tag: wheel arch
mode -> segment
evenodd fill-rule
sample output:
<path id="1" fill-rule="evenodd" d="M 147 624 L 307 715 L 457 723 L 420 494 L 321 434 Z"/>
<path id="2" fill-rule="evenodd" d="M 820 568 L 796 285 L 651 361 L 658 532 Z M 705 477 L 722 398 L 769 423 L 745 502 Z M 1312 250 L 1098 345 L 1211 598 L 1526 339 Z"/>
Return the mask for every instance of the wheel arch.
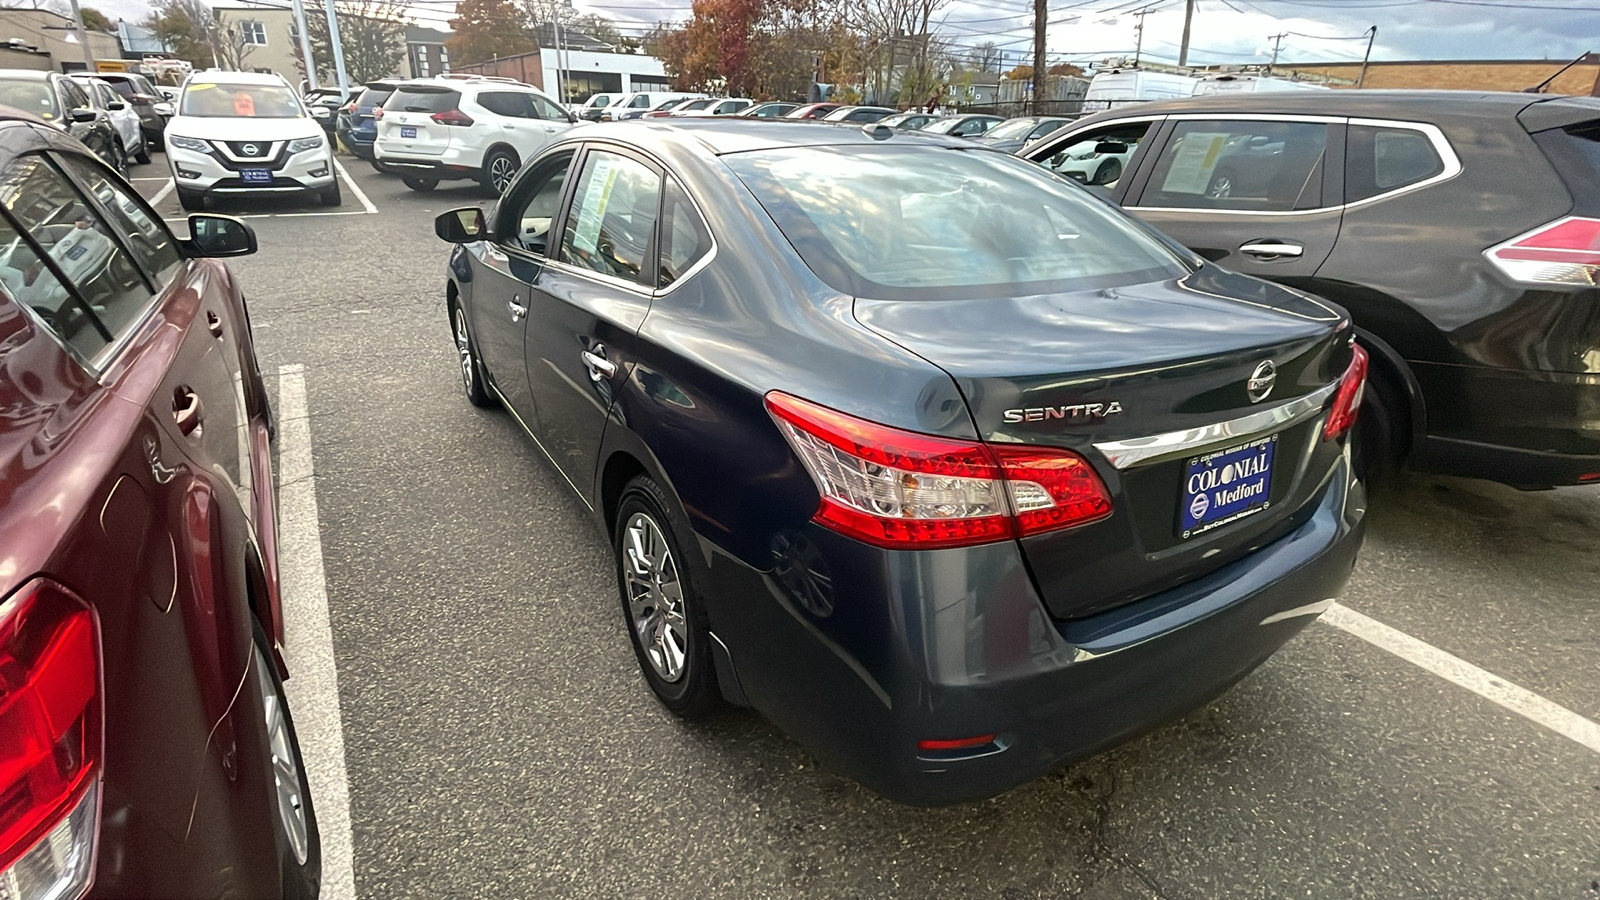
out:
<path id="1" fill-rule="evenodd" d="M 1397 392 L 1397 399 L 1405 404 L 1405 412 L 1410 424 L 1407 452 L 1421 445 L 1426 435 L 1426 403 L 1419 384 L 1410 366 L 1394 348 L 1375 334 L 1359 326 L 1355 326 L 1355 332 L 1358 342 L 1368 351 L 1370 363 L 1369 380 L 1374 372 L 1380 373 L 1381 380 Z"/>

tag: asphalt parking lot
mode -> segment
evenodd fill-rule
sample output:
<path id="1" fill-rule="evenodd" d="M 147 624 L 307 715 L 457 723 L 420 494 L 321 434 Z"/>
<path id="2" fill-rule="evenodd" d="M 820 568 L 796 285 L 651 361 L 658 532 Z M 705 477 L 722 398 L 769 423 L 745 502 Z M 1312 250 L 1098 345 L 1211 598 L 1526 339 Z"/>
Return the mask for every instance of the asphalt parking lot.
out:
<path id="1" fill-rule="evenodd" d="M 1213 705 L 1117 750 L 978 804 L 929 811 L 895 806 L 817 767 L 800 748 L 751 712 L 733 712 L 707 724 L 685 725 L 660 708 L 641 681 L 621 622 L 606 542 L 510 417 L 466 404 L 441 302 L 446 247 L 432 235 L 434 214 L 484 201 L 470 182 L 422 195 L 346 156 L 344 207 L 277 201 L 216 207 L 252 219 L 262 250 L 233 264 L 249 299 L 261 363 L 278 400 L 285 581 L 292 614 L 291 684 L 322 823 L 328 898 L 596 896 L 1137 898 L 1334 897 L 1600 898 L 1600 488 L 1527 493 L 1484 482 L 1409 474 L 1374 492 L 1366 547 L 1341 604 Z M 135 185 L 175 224 L 182 218 L 160 157 L 132 172 Z"/>

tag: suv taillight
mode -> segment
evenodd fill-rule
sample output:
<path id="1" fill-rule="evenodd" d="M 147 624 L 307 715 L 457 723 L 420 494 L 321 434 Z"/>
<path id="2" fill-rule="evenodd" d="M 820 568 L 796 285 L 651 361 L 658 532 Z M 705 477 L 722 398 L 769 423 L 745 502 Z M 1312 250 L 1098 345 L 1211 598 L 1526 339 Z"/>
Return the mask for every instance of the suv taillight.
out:
<path id="1" fill-rule="evenodd" d="M 375 107 L 372 112 L 372 115 L 375 120 L 381 120 L 384 116 L 384 111 L 383 107 Z"/>
<path id="2" fill-rule="evenodd" d="M 1513 280 L 1523 283 L 1594 286 L 1600 276 L 1600 219 L 1581 217 L 1567 217 L 1501 244 L 1486 251 L 1488 259 Z"/>
<path id="3" fill-rule="evenodd" d="M 766 406 L 818 487 L 822 499 L 813 521 L 877 547 L 919 549 L 973 545 L 1041 533 L 1095 521 L 1111 514 L 1111 499 L 1102 481 L 1085 458 L 1069 450 L 1015 445 L 997 445 L 925 435 L 876 424 L 777 391 L 766 395 Z"/>
<path id="4" fill-rule="evenodd" d="M 474 124 L 474 120 L 458 109 L 451 109 L 435 113 L 430 116 L 431 120 L 440 124 L 451 126 L 470 126 Z"/>
<path id="5" fill-rule="evenodd" d="M 1364 390 L 1368 369 L 1368 353 L 1358 344 L 1352 344 L 1352 359 L 1341 379 L 1324 425 L 1323 440 L 1333 440 L 1351 429 L 1356 422 Z"/>
<path id="6" fill-rule="evenodd" d="M 103 704 L 99 624 L 92 609 L 64 588 L 48 580 L 35 579 L 0 605 L 0 897 L 33 900 L 82 897 L 91 883 L 98 828 L 102 746 Z"/>

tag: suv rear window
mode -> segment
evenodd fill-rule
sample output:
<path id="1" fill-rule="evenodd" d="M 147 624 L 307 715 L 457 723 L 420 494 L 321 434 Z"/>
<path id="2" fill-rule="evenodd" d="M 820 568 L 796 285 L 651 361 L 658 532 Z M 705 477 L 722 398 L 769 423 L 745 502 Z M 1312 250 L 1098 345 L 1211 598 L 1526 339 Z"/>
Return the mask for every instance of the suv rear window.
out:
<path id="1" fill-rule="evenodd" d="M 752 192 L 810 268 L 831 287 L 857 297 L 897 300 L 1001 297 L 1105 288 L 1180 277 L 1188 271 L 1177 256 L 1142 226 L 1085 191 L 1013 156 L 990 152 L 909 145 L 792 148 L 724 155 L 724 160 Z"/>
<path id="2" fill-rule="evenodd" d="M 46 80 L 0 80 L 0 105 L 8 106 L 47 119 L 54 119 L 59 113 L 55 97 Z"/>
<path id="3" fill-rule="evenodd" d="M 381 106 L 394 92 L 393 88 L 387 88 L 366 87 L 357 98 L 357 108 L 368 108 Z"/>
<path id="4" fill-rule="evenodd" d="M 458 91 L 447 88 L 430 86 L 406 86 L 397 89 L 384 104 L 384 109 L 393 111 L 435 113 L 455 109 L 459 103 L 460 95 Z"/>

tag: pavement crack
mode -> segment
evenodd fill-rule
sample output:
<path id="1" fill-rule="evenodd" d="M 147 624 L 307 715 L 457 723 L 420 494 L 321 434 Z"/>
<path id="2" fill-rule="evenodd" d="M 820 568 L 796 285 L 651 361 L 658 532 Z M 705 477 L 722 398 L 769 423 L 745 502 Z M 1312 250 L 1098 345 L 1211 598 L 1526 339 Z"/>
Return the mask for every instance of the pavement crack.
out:
<path id="1" fill-rule="evenodd" d="M 1098 777 L 1087 774 L 1080 775 L 1067 783 L 1070 788 L 1090 798 L 1093 804 L 1093 820 L 1090 826 L 1090 839 L 1088 848 L 1079 864 L 1077 874 L 1080 887 L 1074 897 L 1083 897 L 1103 878 L 1107 867 L 1122 869 L 1138 880 L 1160 900 L 1178 900 L 1182 896 L 1165 887 L 1130 856 L 1113 848 L 1107 834 L 1112 804 L 1120 785 L 1120 779 L 1116 769 L 1109 769 Z"/>

